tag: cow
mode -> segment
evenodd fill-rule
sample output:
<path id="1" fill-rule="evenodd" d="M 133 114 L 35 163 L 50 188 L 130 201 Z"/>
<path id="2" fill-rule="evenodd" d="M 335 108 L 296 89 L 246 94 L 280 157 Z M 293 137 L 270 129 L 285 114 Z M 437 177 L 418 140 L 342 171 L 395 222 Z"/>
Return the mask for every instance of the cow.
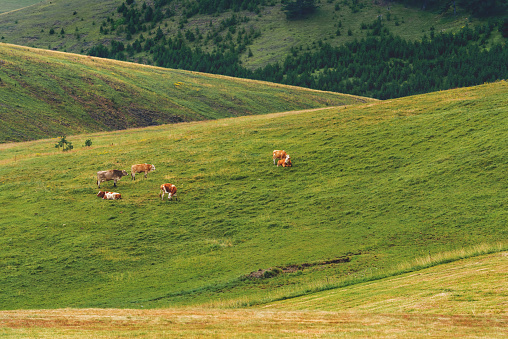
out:
<path id="1" fill-rule="evenodd" d="M 155 171 L 155 166 L 151 164 L 145 164 L 136 164 L 131 166 L 131 176 L 134 181 L 135 179 L 135 174 L 138 173 L 144 172 L 145 173 L 144 177 L 147 178 L 147 174 L 150 172 Z"/>
<path id="2" fill-rule="evenodd" d="M 159 196 L 161 196 L 161 200 L 163 200 L 164 196 L 164 194 L 168 193 L 168 200 L 172 199 L 172 197 L 176 195 L 176 193 L 177 189 L 175 185 L 168 183 L 160 185 L 160 189 Z"/>
<path id="3" fill-rule="evenodd" d="M 291 160 L 289 154 L 288 156 L 287 154 L 285 158 L 278 161 L 277 163 L 277 167 L 281 166 L 284 167 L 292 167 L 292 165 Z"/>
<path id="4" fill-rule="evenodd" d="M 97 196 L 102 198 L 106 200 L 115 200 L 122 199 L 121 195 L 120 193 L 112 192 L 99 191 L 97 195 Z"/>
<path id="5" fill-rule="evenodd" d="M 274 166 L 276 163 L 276 159 L 284 159 L 286 157 L 287 153 L 283 150 L 274 150 L 273 153 L 273 160 Z"/>
<path id="6" fill-rule="evenodd" d="M 114 185 L 116 188 L 116 185 L 117 181 L 121 179 L 123 176 L 127 176 L 128 175 L 127 171 L 123 170 L 122 171 L 118 170 L 108 170 L 106 171 L 98 171 L 97 174 L 97 182 L 98 188 L 100 188 L 100 184 L 105 181 L 114 180 Z"/>

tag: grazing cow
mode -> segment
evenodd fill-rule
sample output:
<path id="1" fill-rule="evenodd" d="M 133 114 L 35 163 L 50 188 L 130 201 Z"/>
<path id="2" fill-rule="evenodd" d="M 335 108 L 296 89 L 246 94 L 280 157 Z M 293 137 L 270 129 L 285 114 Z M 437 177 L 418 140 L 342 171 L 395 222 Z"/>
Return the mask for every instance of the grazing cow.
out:
<path id="1" fill-rule="evenodd" d="M 276 163 L 276 159 L 284 159 L 286 157 L 287 153 L 283 150 L 274 150 L 273 153 L 273 160 L 274 166 Z"/>
<path id="2" fill-rule="evenodd" d="M 116 188 L 116 185 L 117 181 L 121 179 L 124 176 L 128 175 L 127 171 L 123 170 L 122 171 L 118 170 L 109 170 L 105 171 L 98 171 L 97 174 L 97 182 L 98 188 L 100 188 L 100 184 L 105 181 L 114 180 L 114 185 Z"/>
<path id="3" fill-rule="evenodd" d="M 144 172 L 145 173 L 144 177 L 147 178 L 147 174 L 150 172 L 155 171 L 155 166 L 151 164 L 145 164 L 136 164 L 131 166 L 131 176 L 134 181 L 135 179 L 135 174 L 138 173 Z"/>
<path id="4" fill-rule="evenodd" d="M 168 183 L 160 185 L 160 189 L 159 196 L 161 196 L 162 201 L 164 197 L 164 194 L 168 193 L 168 200 L 170 200 L 174 195 L 175 197 L 177 189 L 175 185 Z"/>
<path id="5" fill-rule="evenodd" d="M 122 198 L 120 193 L 112 192 L 99 191 L 97 195 L 97 196 L 102 198 L 106 200 L 117 200 Z"/>
<path id="6" fill-rule="evenodd" d="M 285 158 L 278 161 L 277 163 L 277 167 L 281 166 L 284 167 L 291 167 L 292 165 L 291 160 L 289 155 L 285 155 L 287 156 Z"/>

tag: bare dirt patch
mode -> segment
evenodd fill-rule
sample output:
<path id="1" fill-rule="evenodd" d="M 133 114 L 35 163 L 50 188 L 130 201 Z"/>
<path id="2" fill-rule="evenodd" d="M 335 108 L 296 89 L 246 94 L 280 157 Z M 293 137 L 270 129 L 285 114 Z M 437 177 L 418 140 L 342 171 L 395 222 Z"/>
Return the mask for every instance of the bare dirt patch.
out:
<path id="1" fill-rule="evenodd" d="M 318 266 L 326 266 L 350 262 L 351 258 L 349 257 L 342 257 L 339 258 L 317 262 L 309 263 L 296 264 L 287 266 L 277 266 L 266 269 L 259 269 L 258 271 L 254 271 L 248 274 L 246 278 L 252 278 L 256 279 L 265 278 L 269 278 L 277 275 L 281 273 L 294 273 L 298 271 L 301 271 L 307 268 Z"/>

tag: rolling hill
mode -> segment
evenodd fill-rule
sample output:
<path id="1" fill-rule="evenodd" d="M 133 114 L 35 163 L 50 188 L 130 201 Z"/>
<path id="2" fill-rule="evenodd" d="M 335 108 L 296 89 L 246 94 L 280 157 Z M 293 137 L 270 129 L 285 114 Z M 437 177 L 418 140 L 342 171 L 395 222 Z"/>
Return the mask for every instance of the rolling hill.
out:
<path id="1" fill-rule="evenodd" d="M 508 239 L 507 214 L 508 84 L 504 81 L 383 101 L 355 96 L 202 73 L 156 67 L 62 52 L 83 53 L 98 41 L 109 42 L 122 34 L 98 32 L 116 26 L 120 1 L 73 1 L 51 0 L 11 13 L 0 14 L 0 41 L 59 50 L 52 51 L 0 43 L 0 293 L 0 334 L 12 337 L 211 336 L 369 336 L 373 337 L 468 336 L 504 337 L 508 331 L 506 282 Z M 386 2 L 321 1 L 317 14 L 304 25 L 281 20 L 280 4 L 272 1 L 236 29 L 252 27 L 260 33 L 249 45 L 254 55 L 242 57 L 244 64 L 253 69 L 289 54 L 294 44 L 318 50 L 318 39 L 335 46 L 369 33 L 360 26 L 378 15 L 386 16 Z M 466 12 L 436 14 L 392 4 L 390 28 L 414 40 L 433 30 L 458 30 Z M 101 188 L 122 193 L 120 202 L 97 199 L 96 171 L 114 168 L 129 170 L 132 163 L 155 163 L 156 170 L 146 178 L 123 178 L 115 188 L 109 181 Z M 161 23 L 168 37 L 197 26 L 204 29 L 227 19 L 231 13 L 192 16 L 184 23 L 180 6 L 175 16 Z M 294 167 L 283 168 L 272 165 L 271 150 L 284 149 L 291 155 Z M 157 196 L 159 185 L 169 181 L 178 187 L 178 201 L 162 200 Z M 65 153 L 54 146 L 64 134 L 75 148 Z M 486 49 L 502 35 L 495 31 L 482 48 Z M 354 35 L 336 34 L 340 19 L 343 33 L 350 27 Z M 148 37 L 155 33 L 154 27 L 143 34 Z M 355 13 L 353 3 L 364 5 Z M 482 22 L 471 18 L 471 27 Z"/>
<path id="2" fill-rule="evenodd" d="M 0 127 L 0 142 L 22 141 L 88 132 L 123 129 L 179 122 L 271 113 L 290 110 L 343 105 L 372 101 L 371 99 L 320 91 L 312 91 L 301 88 L 200 73 L 151 67 L 130 63 L 12 45 L 0 44 L 0 66 L 0 113 L 2 123 Z"/>
<path id="3" fill-rule="evenodd" d="M 55 139 L 1 145 L 0 160 L 0 203 L 3 217 L 0 221 L 0 304 L 6 309 L 77 307 L 161 308 L 180 305 L 218 304 L 239 307 L 261 304 L 340 286 L 346 280 L 348 284 L 393 275 L 442 263 L 439 258 L 424 265 L 412 264 L 401 271 L 400 267 L 422 257 L 438 258 L 442 252 L 473 248 L 479 244 L 487 244 L 487 253 L 506 249 L 507 227 L 505 168 L 507 164 L 506 82 L 495 83 L 381 102 L 377 101 L 345 107 L 252 116 L 80 135 L 67 137 L 77 147 L 67 153 L 54 149 Z M 133 181 L 126 176 L 115 189 L 110 181 L 103 188 L 122 193 L 123 201 L 104 201 L 96 197 L 95 171 L 112 168 L 129 169 L 131 164 L 142 162 L 154 163 L 157 169 L 145 179 Z M 273 148 L 283 148 L 293 157 L 293 168 L 275 167 L 270 156 Z M 157 195 L 159 184 L 169 181 L 178 187 L 179 201 L 160 201 Z M 86 138 L 94 141 L 91 147 L 82 146 Z"/>

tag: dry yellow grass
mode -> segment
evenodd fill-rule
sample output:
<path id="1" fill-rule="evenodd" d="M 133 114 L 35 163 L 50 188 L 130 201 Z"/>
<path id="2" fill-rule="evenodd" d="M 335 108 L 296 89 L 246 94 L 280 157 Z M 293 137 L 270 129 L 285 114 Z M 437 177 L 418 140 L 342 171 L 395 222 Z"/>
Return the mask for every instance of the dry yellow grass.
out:
<path id="1" fill-rule="evenodd" d="M 88 338 L 133 337 L 157 338 L 164 337 L 185 337 L 189 338 L 212 337 L 288 337 L 292 338 L 327 337 L 373 337 L 390 338 L 413 337 L 477 337 L 500 338 L 507 334 L 506 318 L 496 317 L 462 315 L 394 314 L 375 314 L 355 312 L 293 311 L 255 310 L 229 310 L 181 308 L 164 310 L 72 309 L 15 311 L 0 311 L 0 334 L 12 337 L 35 337 L 39 338 L 60 337 Z"/>

